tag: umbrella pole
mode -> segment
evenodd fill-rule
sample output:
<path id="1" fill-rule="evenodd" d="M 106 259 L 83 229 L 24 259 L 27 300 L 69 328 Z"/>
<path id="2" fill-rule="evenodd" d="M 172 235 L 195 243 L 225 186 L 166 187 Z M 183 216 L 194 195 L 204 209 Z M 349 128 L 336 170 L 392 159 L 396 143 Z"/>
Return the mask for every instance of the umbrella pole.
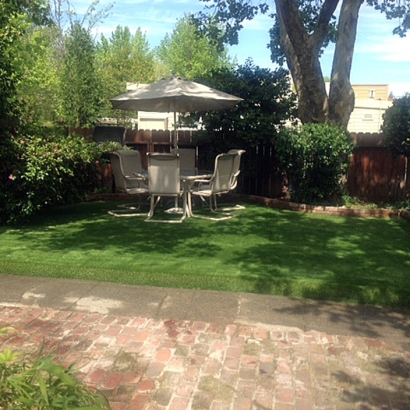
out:
<path id="1" fill-rule="evenodd" d="M 174 132 L 172 144 L 174 149 L 174 152 L 177 153 L 178 151 L 178 146 L 177 129 L 176 116 L 176 112 L 174 109 Z M 183 213 L 183 209 L 179 207 L 178 202 L 178 197 L 175 197 L 175 201 L 174 208 L 169 209 L 167 212 L 170 213 Z"/>
<path id="2" fill-rule="evenodd" d="M 177 131 L 176 114 L 176 110 L 174 110 L 174 131 L 173 146 L 176 153 L 178 150 L 178 142 Z"/>

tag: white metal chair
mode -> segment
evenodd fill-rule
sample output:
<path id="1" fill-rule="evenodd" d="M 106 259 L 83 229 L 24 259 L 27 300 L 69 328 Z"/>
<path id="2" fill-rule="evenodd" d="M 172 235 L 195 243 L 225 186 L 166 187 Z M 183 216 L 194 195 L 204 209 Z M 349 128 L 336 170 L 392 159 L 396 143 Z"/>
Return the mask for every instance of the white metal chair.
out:
<path id="1" fill-rule="evenodd" d="M 120 192 L 138 196 L 138 204 L 136 205 L 132 204 L 120 205 L 121 208 L 127 208 L 123 209 L 109 211 L 109 214 L 116 216 L 146 216 L 146 213 L 138 213 L 141 207 L 141 195 L 149 193 L 145 177 L 137 172 L 143 170 L 140 168 L 141 160 L 140 155 L 138 151 L 133 151 L 119 150 L 110 154 L 110 158 L 115 182 L 116 190 Z"/>
<path id="2" fill-rule="evenodd" d="M 180 158 L 180 165 L 181 173 L 184 173 L 184 171 L 188 173 L 192 173 L 193 172 L 197 169 L 197 164 L 196 166 L 197 160 L 197 153 L 195 148 L 178 148 L 178 150 L 172 149 L 171 152 L 174 153 L 178 153 Z"/>
<path id="3" fill-rule="evenodd" d="M 181 186 L 180 165 L 180 159 L 178 154 L 166 153 L 148 153 L 148 189 L 150 196 L 150 208 L 146 222 L 180 223 L 183 222 L 187 215 L 186 196 Z M 178 198 L 179 196 L 183 196 L 183 204 L 182 215 L 180 219 L 153 219 L 156 206 L 162 197 L 173 197 Z"/>
<path id="4" fill-rule="evenodd" d="M 232 178 L 231 185 L 231 191 L 235 189 L 236 189 L 238 181 L 238 177 L 240 173 L 241 156 L 246 152 L 245 150 L 237 149 L 232 149 L 227 152 L 230 154 L 236 154 L 235 160 L 234 161 L 234 165 Z"/>
<path id="5" fill-rule="evenodd" d="M 241 156 L 246 152 L 245 150 L 237 149 L 232 149 L 227 152 L 230 154 L 235 154 L 235 156 L 232 176 L 231 185 L 230 191 L 234 191 L 236 189 L 238 182 L 238 177 L 240 173 Z M 245 209 L 245 207 L 241 205 L 237 204 L 235 205 L 222 208 L 223 211 L 229 211 L 239 209 Z M 214 201 L 215 207 L 218 211 L 217 201 L 217 199 L 215 196 Z"/>
<path id="6" fill-rule="evenodd" d="M 213 175 L 209 180 L 197 180 L 195 181 L 198 185 L 197 189 L 193 189 L 190 194 L 188 199 L 190 202 L 190 195 L 198 196 L 202 198 L 209 198 L 209 206 L 212 213 L 222 215 L 219 217 L 199 216 L 192 213 L 190 214 L 195 217 L 213 220 L 220 220 L 233 218 L 235 215 L 223 212 L 217 209 L 216 204 L 216 195 L 220 195 L 228 193 L 231 188 L 231 184 L 236 154 L 223 153 L 225 154 L 220 154 L 216 157 Z"/>

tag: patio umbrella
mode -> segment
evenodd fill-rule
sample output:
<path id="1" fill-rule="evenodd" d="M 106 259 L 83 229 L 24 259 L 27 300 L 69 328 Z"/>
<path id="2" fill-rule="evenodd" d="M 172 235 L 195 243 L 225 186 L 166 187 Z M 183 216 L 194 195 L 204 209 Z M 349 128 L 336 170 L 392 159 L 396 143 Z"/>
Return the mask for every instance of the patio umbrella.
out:
<path id="1" fill-rule="evenodd" d="M 164 78 L 152 84 L 141 86 L 135 90 L 126 93 L 110 99 L 113 109 L 119 109 L 133 111 L 173 112 L 174 116 L 174 136 L 173 145 L 177 149 L 177 136 L 176 113 L 216 110 L 221 110 L 231 108 L 243 99 L 206 86 L 202 84 L 176 77 Z"/>

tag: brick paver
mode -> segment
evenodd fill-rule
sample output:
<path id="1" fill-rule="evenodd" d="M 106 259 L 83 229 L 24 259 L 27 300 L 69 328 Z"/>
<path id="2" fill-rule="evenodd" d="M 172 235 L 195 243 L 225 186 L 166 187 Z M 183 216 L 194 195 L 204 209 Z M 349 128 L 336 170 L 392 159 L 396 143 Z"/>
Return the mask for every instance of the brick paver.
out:
<path id="1" fill-rule="evenodd" d="M 44 342 L 53 349 L 59 360 L 66 365 L 75 362 L 83 364 L 77 375 L 91 386 L 103 392 L 109 400 L 113 410 L 185 410 L 189 409 L 236 410 L 273 409 L 277 410 L 410 409 L 410 344 L 358 337 L 332 335 L 312 331 L 306 332 L 274 326 L 206 323 L 195 321 L 154 320 L 149 318 L 117 317 L 102 314 L 78 312 L 61 312 L 50 309 L 4 306 L 0 305 L 0 327 L 11 326 L 16 330 L 0 339 L 0 350 L 7 348 L 19 351 L 34 352 Z"/>

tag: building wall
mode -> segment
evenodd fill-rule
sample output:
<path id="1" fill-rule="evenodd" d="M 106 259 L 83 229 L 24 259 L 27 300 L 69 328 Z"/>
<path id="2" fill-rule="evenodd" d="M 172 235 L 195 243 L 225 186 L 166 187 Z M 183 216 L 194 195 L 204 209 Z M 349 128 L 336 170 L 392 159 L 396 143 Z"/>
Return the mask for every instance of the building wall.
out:
<path id="1" fill-rule="evenodd" d="M 352 85 L 355 95 L 356 99 L 361 100 L 378 100 L 387 101 L 389 98 L 389 84 L 367 84 L 361 85 Z"/>
<path id="2" fill-rule="evenodd" d="M 355 95 L 355 107 L 351 115 L 348 126 L 348 130 L 351 132 L 365 132 L 376 133 L 380 132 L 381 127 L 383 123 L 383 116 L 387 108 L 391 106 L 392 102 L 389 98 L 389 85 L 381 84 L 367 84 L 363 85 L 352 85 Z"/>
<path id="3" fill-rule="evenodd" d="M 366 99 L 368 100 L 359 99 L 355 99 L 355 107 L 350 117 L 348 125 L 348 130 L 351 132 L 363 132 L 376 133 L 380 132 L 381 127 L 383 123 L 383 116 L 387 108 L 388 108 L 392 105 L 391 101 L 374 100 Z"/>

